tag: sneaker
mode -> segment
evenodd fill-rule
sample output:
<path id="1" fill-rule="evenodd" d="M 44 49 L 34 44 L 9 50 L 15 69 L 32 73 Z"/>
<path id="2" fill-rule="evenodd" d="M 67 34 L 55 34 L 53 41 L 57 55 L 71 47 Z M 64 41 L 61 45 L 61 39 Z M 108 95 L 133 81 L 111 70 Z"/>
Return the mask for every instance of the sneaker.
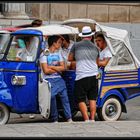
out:
<path id="1" fill-rule="evenodd" d="M 58 123 L 58 121 L 53 121 L 50 123 Z"/>
<path id="2" fill-rule="evenodd" d="M 85 123 L 90 122 L 90 120 L 86 120 L 83 122 L 87 122 Z"/>
<path id="3" fill-rule="evenodd" d="M 34 114 L 30 114 L 29 118 L 32 119 L 36 118 L 35 117 L 35 115 Z"/>
<path id="4" fill-rule="evenodd" d="M 71 119 L 69 119 L 66 121 L 70 123 L 74 121 L 70 118 Z"/>
<path id="5" fill-rule="evenodd" d="M 90 122 L 95 122 L 95 120 L 90 120 Z"/>

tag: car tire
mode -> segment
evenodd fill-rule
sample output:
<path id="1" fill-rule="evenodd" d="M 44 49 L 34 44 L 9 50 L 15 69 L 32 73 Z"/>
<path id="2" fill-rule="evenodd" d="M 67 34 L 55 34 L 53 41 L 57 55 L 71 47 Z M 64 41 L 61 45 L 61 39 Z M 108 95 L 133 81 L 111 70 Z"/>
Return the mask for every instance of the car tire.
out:
<path id="1" fill-rule="evenodd" d="M 5 124 L 8 122 L 10 115 L 9 109 L 8 108 L 5 104 L 1 103 L 0 104 L 0 125 Z"/>
<path id="2" fill-rule="evenodd" d="M 120 101 L 118 99 L 114 97 L 111 97 L 107 99 L 106 100 L 103 105 L 101 109 L 100 107 L 97 112 L 99 120 L 106 121 L 115 121 L 119 119 L 121 115 L 122 111 L 122 107 Z"/>

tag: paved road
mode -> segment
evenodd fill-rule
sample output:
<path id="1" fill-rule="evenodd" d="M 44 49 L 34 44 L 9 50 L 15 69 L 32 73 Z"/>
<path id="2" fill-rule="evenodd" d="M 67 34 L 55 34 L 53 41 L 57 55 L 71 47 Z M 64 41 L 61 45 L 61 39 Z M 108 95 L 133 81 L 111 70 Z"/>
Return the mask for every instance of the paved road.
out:
<path id="1" fill-rule="evenodd" d="M 81 137 L 79 138 L 88 137 L 140 137 L 140 96 L 126 102 L 127 110 L 127 114 L 124 113 L 123 112 L 119 121 L 109 122 L 98 121 L 98 119 L 97 118 L 95 123 L 89 122 L 91 123 L 84 123 L 81 116 L 80 112 L 78 112 L 75 118 L 73 123 L 70 123 L 64 122 L 61 118 L 59 123 L 50 123 L 50 122 L 43 119 L 40 115 L 36 115 L 36 119 L 29 119 L 27 114 L 23 114 L 23 118 L 21 118 L 16 114 L 11 114 L 10 120 L 9 120 L 8 124 L 0 126 L 0 137 L 49 137 L 53 138 L 58 137 L 76 137 L 74 138 Z"/>

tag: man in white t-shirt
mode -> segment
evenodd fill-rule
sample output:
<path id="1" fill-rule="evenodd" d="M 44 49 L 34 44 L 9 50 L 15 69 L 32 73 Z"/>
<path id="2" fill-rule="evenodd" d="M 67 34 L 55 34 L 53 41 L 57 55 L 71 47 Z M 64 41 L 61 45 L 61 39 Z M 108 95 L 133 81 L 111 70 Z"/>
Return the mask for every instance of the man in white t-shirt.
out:
<path id="1" fill-rule="evenodd" d="M 96 44 L 99 48 L 100 52 L 99 60 L 98 61 L 98 65 L 99 67 L 103 67 L 107 65 L 108 62 L 112 56 L 112 54 L 109 48 L 108 46 L 107 48 L 107 44 L 105 40 L 104 36 L 102 32 L 96 32 L 95 36 L 95 40 Z"/>
<path id="2" fill-rule="evenodd" d="M 49 53 L 48 55 L 44 55 L 43 52 L 40 57 L 40 63 L 42 70 L 43 79 L 47 80 L 51 85 L 51 108 L 50 106 L 51 113 L 50 115 L 52 122 L 57 122 L 58 120 L 58 110 L 57 106 L 56 95 L 59 95 L 63 108 L 65 117 L 69 123 L 70 122 L 72 121 L 71 117 L 71 110 L 68 97 L 67 95 L 67 91 L 65 83 L 62 77 L 61 76 L 61 72 L 64 71 L 64 63 L 63 59 L 59 50 L 62 44 L 62 40 L 60 36 L 54 35 L 53 36 L 49 36 L 48 41 L 48 47 Z"/>
<path id="3" fill-rule="evenodd" d="M 84 26 L 81 33 L 79 33 L 79 37 L 83 38 L 82 39 L 81 41 L 77 42 L 75 42 L 71 49 L 68 59 L 71 63 L 76 62 L 76 77 L 74 87 L 74 94 L 76 98 L 76 101 L 83 117 L 84 121 L 87 122 L 91 120 L 93 122 L 95 121 L 96 107 L 96 102 L 98 94 L 98 81 L 97 77 L 98 73 L 98 68 L 97 63 L 96 63 L 99 57 L 99 51 L 95 44 L 91 41 L 94 34 L 90 26 Z M 89 102 L 89 106 L 90 114 L 88 114 L 88 110 L 86 102 L 86 100 L 87 98 Z"/>
<path id="4" fill-rule="evenodd" d="M 72 47 L 74 43 L 72 40 L 71 41 L 69 35 L 62 35 L 63 39 L 62 48 L 61 50 L 63 59 L 64 59 L 65 65 L 65 69 L 70 69 L 70 65 L 72 64 L 68 61 L 68 56 Z"/>

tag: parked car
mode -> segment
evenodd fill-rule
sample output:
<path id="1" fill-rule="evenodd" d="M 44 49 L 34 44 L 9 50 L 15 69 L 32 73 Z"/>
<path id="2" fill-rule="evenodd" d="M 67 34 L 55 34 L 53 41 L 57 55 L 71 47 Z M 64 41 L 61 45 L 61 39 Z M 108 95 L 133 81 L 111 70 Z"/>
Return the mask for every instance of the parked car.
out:
<path id="1" fill-rule="evenodd" d="M 72 27 L 78 27 L 81 33 L 81 31 L 82 27 L 86 25 L 90 26 L 91 27 L 93 31 L 97 32 L 98 31 L 102 31 L 103 34 L 107 43 L 107 45 L 110 49 L 113 56 L 108 63 L 104 68 L 99 68 L 100 74 L 99 85 L 99 89 L 97 101 L 97 114 L 99 119 L 101 120 L 110 121 L 114 121 L 119 119 L 121 115 L 122 112 L 127 112 L 126 106 L 125 103 L 129 100 L 140 95 L 140 63 L 138 59 L 136 57 L 131 47 L 131 45 L 128 36 L 128 32 L 125 30 L 120 29 L 101 25 L 94 20 L 90 19 L 70 19 L 63 22 L 62 21 L 62 25 L 68 25 Z M 74 80 L 76 79 L 73 79 L 73 87 L 74 85 Z M 67 82 L 69 77 L 70 76 L 67 76 Z"/>

